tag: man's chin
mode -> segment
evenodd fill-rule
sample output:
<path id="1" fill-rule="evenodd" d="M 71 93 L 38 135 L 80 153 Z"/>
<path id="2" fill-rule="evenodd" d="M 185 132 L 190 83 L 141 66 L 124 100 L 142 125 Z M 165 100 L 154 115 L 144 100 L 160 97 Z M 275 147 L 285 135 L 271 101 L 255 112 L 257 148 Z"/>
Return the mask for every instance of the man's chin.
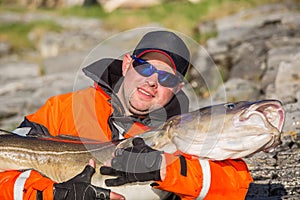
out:
<path id="1" fill-rule="evenodd" d="M 133 102 L 129 102 L 129 110 L 132 114 L 139 115 L 146 115 L 150 113 L 150 112 L 155 110 L 161 108 L 162 106 L 155 104 L 157 105 L 152 105 L 149 109 L 149 106 L 143 105 L 145 106 L 141 105 L 135 105 L 131 103 Z"/>
<path id="2" fill-rule="evenodd" d="M 141 110 L 143 109 L 138 109 L 134 107 L 130 106 L 129 110 L 132 114 L 137 115 L 145 115 L 149 114 L 150 110 L 149 112 L 149 109 Z"/>
<path id="3" fill-rule="evenodd" d="M 139 105 L 137 104 L 138 105 L 131 104 L 133 103 L 129 101 L 129 110 L 132 114 L 137 115 L 146 115 L 150 113 L 150 110 L 148 106 Z"/>

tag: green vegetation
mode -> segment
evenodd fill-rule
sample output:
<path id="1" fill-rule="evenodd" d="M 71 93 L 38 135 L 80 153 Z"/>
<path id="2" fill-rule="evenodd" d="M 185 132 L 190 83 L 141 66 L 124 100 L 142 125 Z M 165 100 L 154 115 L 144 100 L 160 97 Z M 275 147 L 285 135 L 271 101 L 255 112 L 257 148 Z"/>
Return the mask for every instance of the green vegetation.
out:
<path id="1" fill-rule="evenodd" d="M 205 42 L 208 38 L 217 36 L 215 32 L 204 35 L 200 35 L 197 29 L 197 25 L 202 21 L 211 20 L 225 16 L 246 8 L 259 5 L 260 4 L 281 1 L 279 0 L 203 0 L 196 4 L 193 4 L 185 0 L 178 0 L 174 1 L 168 0 L 164 3 L 147 9 L 118 9 L 111 13 L 105 13 L 102 7 L 98 5 L 88 6 L 81 7 L 77 6 L 69 8 L 36 9 L 26 10 L 23 8 L 19 8 L 10 4 L 6 4 L 7 0 L 0 0 L 0 11 L 23 12 L 45 12 L 53 15 L 89 17 L 98 18 L 103 21 L 104 28 L 111 30 L 115 30 L 122 31 L 137 27 L 148 25 L 152 23 L 158 23 L 167 28 L 177 30 L 188 35 L 201 43 Z M 50 21 L 38 21 L 30 23 L 18 23 L 10 24 L 0 23 L 0 41 L 7 40 L 12 44 L 14 49 L 27 48 L 32 48 L 34 47 L 33 43 L 28 40 L 28 33 L 35 31 L 36 35 L 45 31 L 60 31 L 62 28 L 54 22 L 49 20 Z"/>
<path id="2" fill-rule="evenodd" d="M 8 41 L 11 43 L 13 50 L 23 49 L 30 48 L 34 48 L 34 42 L 30 41 L 28 37 L 29 32 L 34 32 L 37 38 L 45 32 L 50 30 L 53 31 L 59 31 L 63 28 L 54 22 L 49 20 L 45 21 L 44 20 L 42 21 L 36 21 L 28 23 L 14 22 L 16 23 L 1 23 L 0 26 L 0 41 Z"/>
<path id="3" fill-rule="evenodd" d="M 165 3 L 145 9 L 118 9 L 110 13 L 105 13 L 101 6 L 96 5 L 89 7 L 75 7 L 67 9 L 62 9 L 58 12 L 63 15 L 74 15 L 78 16 L 99 18 L 103 19 L 104 25 L 107 29 L 127 30 L 133 28 L 153 23 L 161 23 L 164 27 L 180 31 L 192 37 L 202 37 L 197 34 L 195 30 L 200 21 L 211 20 L 225 16 L 246 8 L 249 8 L 260 4 L 281 1 L 279 0 L 203 0 L 196 4 L 191 3 L 186 0 L 178 0 L 174 1 L 168 0 Z M 209 36 L 215 36 L 213 33 Z"/>

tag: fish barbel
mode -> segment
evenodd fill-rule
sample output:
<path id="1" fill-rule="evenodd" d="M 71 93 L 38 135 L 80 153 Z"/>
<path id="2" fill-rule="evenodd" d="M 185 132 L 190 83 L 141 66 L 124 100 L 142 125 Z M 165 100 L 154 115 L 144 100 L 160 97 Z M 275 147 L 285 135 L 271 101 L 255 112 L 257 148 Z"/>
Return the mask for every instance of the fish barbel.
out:
<path id="1" fill-rule="evenodd" d="M 229 158 L 239 158 L 250 155 L 259 151 L 269 151 L 280 144 L 280 135 L 284 121 L 284 111 L 280 102 L 276 100 L 264 100 L 255 102 L 245 102 L 229 103 L 206 107 L 195 111 L 170 118 L 163 126 L 155 130 L 141 134 L 147 144 L 155 148 L 171 153 L 178 150 L 184 153 L 193 155 L 203 159 L 223 160 Z M 68 180 L 82 171 L 91 157 L 96 161 L 96 172 L 92 179 L 92 184 L 107 188 L 103 180 L 109 177 L 100 175 L 99 168 L 106 160 L 110 160 L 116 147 L 127 147 L 131 145 L 132 137 L 121 142 L 98 143 L 88 142 L 64 142 L 51 138 L 38 138 L 24 137 L 13 134 L 9 134 L 4 131 L 0 131 L 0 171 L 13 170 L 34 169 L 44 174 L 55 181 L 59 182 Z M 165 199 L 169 194 L 163 191 L 151 188 L 148 181 L 142 183 L 134 183 L 116 187 L 111 187 L 112 191 L 122 194 L 128 199 Z"/>

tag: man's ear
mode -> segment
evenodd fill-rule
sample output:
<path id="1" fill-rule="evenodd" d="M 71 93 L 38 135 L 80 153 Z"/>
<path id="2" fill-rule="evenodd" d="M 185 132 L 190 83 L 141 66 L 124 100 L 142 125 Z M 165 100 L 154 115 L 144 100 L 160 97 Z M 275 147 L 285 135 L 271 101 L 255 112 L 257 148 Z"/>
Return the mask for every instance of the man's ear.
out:
<path id="1" fill-rule="evenodd" d="M 131 64 L 132 59 L 130 55 L 130 53 L 129 55 L 128 53 L 124 55 L 122 65 L 122 74 L 124 77 L 127 72 Z"/>
<path id="2" fill-rule="evenodd" d="M 180 83 L 179 84 L 175 89 L 174 87 L 174 94 L 178 93 L 184 86 L 186 84 L 184 82 L 182 82 Z"/>

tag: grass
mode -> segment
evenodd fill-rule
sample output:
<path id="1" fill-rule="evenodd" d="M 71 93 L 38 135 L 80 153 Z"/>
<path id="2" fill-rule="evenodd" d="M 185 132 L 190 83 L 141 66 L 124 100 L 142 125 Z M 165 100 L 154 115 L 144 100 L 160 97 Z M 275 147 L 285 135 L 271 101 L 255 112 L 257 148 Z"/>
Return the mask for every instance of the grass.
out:
<path id="1" fill-rule="evenodd" d="M 165 0 L 165 3 L 145 9 L 118 9 L 110 13 L 106 13 L 101 6 L 98 5 L 66 8 L 54 9 L 38 9 L 28 10 L 5 4 L 6 0 L 0 0 L 0 11 L 25 12 L 43 12 L 63 16 L 73 16 L 98 18 L 102 20 L 105 29 L 121 31 L 147 25 L 154 23 L 158 23 L 167 28 L 179 31 L 193 38 L 200 43 L 204 43 L 208 38 L 217 36 L 215 32 L 209 33 L 202 35 L 197 31 L 198 24 L 202 21 L 213 20 L 236 12 L 243 9 L 270 2 L 277 2 L 281 0 L 203 0 L 199 3 L 193 4 L 185 0 L 176 0 L 178 1 Z M 35 21 L 37 22 L 27 23 L 0 24 L 0 41 L 7 40 L 11 43 L 14 49 L 23 48 L 34 48 L 34 44 L 28 40 L 28 33 L 37 30 L 42 33 L 46 31 L 58 31 L 63 28 L 51 21 Z"/>
<path id="2" fill-rule="evenodd" d="M 242 9 L 253 7 L 261 4 L 281 1 L 279 0 L 203 0 L 199 3 L 195 4 L 191 3 L 186 0 L 179 0 L 173 1 L 169 0 L 165 0 L 165 3 L 145 9 L 118 9 L 110 13 L 105 13 L 101 6 L 96 5 L 89 7 L 75 7 L 68 9 L 62 9 L 58 12 L 63 15 L 74 15 L 78 16 L 99 18 L 103 20 L 103 24 L 106 29 L 122 31 L 154 23 L 158 23 L 167 28 L 177 30 L 193 38 L 202 43 L 206 41 L 210 37 L 216 36 L 216 33 L 210 33 L 206 35 L 199 35 L 197 28 L 198 25 L 201 21 L 212 20 L 234 13 Z"/>
<path id="3" fill-rule="evenodd" d="M 28 35 L 31 32 L 35 32 L 37 36 L 38 35 L 42 35 L 44 33 L 48 31 L 58 31 L 62 30 L 62 27 L 50 20 L 40 20 L 42 21 L 37 21 L 26 23 L 21 22 L 9 23 L 1 23 L 0 26 L 0 41 L 9 41 L 12 46 L 12 50 L 15 51 L 22 49 L 34 48 L 36 46 L 34 46 L 36 41 L 30 41 Z"/>

